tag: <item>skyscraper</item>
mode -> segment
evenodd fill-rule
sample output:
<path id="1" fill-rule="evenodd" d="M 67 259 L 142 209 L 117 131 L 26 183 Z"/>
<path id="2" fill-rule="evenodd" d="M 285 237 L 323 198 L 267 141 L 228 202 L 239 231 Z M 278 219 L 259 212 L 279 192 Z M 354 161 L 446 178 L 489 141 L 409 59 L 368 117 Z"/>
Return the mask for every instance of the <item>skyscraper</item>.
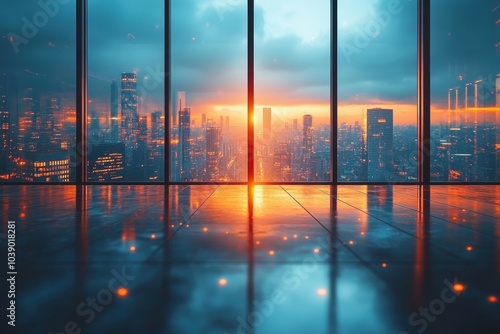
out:
<path id="1" fill-rule="evenodd" d="M 111 84 L 110 107 L 110 125 L 111 129 L 110 138 L 111 143 L 117 143 L 119 140 L 119 134 L 118 111 L 118 88 L 115 80 L 113 80 Z"/>
<path id="2" fill-rule="evenodd" d="M 190 117 L 190 108 L 182 108 L 179 112 L 179 153 L 180 169 L 181 181 L 189 181 L 191 177 L 190 175 L 191 165 L 191 160 L 190 153 L 191 149 L 190 126 L 191 122 Z"/>
<path id="3" fill-rule="evenodd" d="M 201 123 L 202 128 L 205 128 L 206 126 L 207 121 L 207 117 L 205 113 L 203 113 L 202 116 L 202 125 Z"/>
<path id="4" fill-rule="evenodd" d="M 121 139 L 125 144 L 127 162 L 130 160 L 132 152 L 137 146 L 138 125 L 139 121 L 137 87 L 137 79 L 135 73 L 123 73 L 121 80 Z"/>
<path id="5" fill-rule="evenodd" d="M 292 169 L 291 154 L 289 146 L 287 143 L 278 143 L 274 150 L 273 157 L 273 181 L 284 182 L 288 182 L 292 181 Z"/>
<path id="6" fill-rule="evenodd" d="M 88 156 L 88 162 L 89 166 L 88 173 L 88 179 L 90 182 L 117 181 L 123 180 L 124 174 L 124 161 L 125 147 L 123 143 L 113 143 L 109 144 L 94 145 Z"/>
<path id="7" fill-rule="evenodd" d="M 220 127 L 212 126 L 206 128 L 206 181 L 217 181 L 219 177 L 220 170 L 219 163 L 221 151 L 221 131 Z"/>
<path id="8" fill-rule="evenodd" d="M 0 73 L 0 179 L 8 179 L 10 174 L 11 156 L 10 128 L 10 114 L 7 99 L 7 78 L 6 74 Z"/>
<path id="9" fill-rule="evenodd" d="M 18 146 L 17 148 L 20 153 L 27 152 L 32 152 L 36 151 L 36 142 L 38 135 L 35 128 L 36 118 L 39 113 L 40 106 L 39 99 L 39 94 L 32 88 L 27 88 L 24 92 L 22 100 L 22 109 L 20 112 L 18 120 Z"/>
<path id="10" fill-rule="evenodd" d="M 263 108 L 263 138 L 267 140 L 271 138 L 271 108 Z"/>
<path id="11" fill-rule="evenodd" d="M 173 109 L 173 124 L 174 126 L 178 125 L 177 122 L 178 114 L 182 109 L 187 107 L 186 98 L 186 93 L 183 91 L 178 91 L 177 94 L 175 102 L 175 106 Z"/>
<path id="12" fill-rule="evenodd" d="M 365 137 L 364 150 L 366 174 L 368 181 L 390 181 L 394 179 L 393 168 L 393 109 L 388 109 L 373 108 L 375 109 L 368 109 L 365 119 Z"/>

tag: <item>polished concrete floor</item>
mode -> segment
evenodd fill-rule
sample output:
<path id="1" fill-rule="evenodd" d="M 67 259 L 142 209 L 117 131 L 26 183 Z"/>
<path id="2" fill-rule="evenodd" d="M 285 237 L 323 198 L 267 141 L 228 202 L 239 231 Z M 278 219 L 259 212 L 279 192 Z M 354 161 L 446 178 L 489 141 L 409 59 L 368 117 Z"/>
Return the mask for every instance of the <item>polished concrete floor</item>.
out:
<path id="1" fill-rule="evenodd" d="M 16 221 L 16 333 L 103 333 L 234 334 L 419 333 L 500 333 L 500 186 L 337 186 L 190 186 L 165 188 L 161 186 L 5 186 L 0 187 L 2 261 L 6 262 L 7 220 Z"/>

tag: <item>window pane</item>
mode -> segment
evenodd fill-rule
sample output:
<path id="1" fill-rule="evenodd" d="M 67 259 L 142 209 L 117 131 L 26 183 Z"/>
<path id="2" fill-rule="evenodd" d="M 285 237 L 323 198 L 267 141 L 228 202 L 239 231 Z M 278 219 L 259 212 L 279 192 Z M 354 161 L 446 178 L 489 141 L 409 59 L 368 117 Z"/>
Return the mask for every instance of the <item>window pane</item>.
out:
<path id="1" fill-rule="evenodd" d="M 107 1 L 89 0 L 88 5 L 88 120 L 88 181 L 96 182 L 131 181 L 131 182 L 164 181 L 164 79 L 164 9 L 162 0 L 148 0 L 146 5 L 142 2 L 130 0 L 111 0 Z"/>
<path id="2" fill-rule="evenodd" d="M 41 2 L 23 0 L 14 2 L 3 2 L 0 6 L 0 23 L 3 32 L 0 41 L 1 54 L 0 69 L 0 180 L 9 181 L 66 182 L 70 181 L 70 150 L 75 144 L 75 66 L 75 1 L 70 1 L 64 4 L 55 1 L 48 6 Z"/>
<path id="3" fill-rule="evenodd" d="M 431 62 L 432 129 L 431 138 L 431 177 L 433 181 L 490 182 L 500 181 L 500 19 L 500 1 L 446 0 L 432 1 Z"/>
<path id="4" fill-rule="evenodd" d="M 417 169 L 417 144 L 416 108 L 417 90 L 416 81 L 417 67 L 417 11 L 416 2 L 385 0 L 375 2 L 371 0 L 340 0 L 338 18 L 339 41 L 338 48 L 338 177 L 339 181 L 401 182 L 408 181 L 416 181 Z"/>
<path id="5" fill-rule="evenodd" d="M 316 181 L 330 181 L 330 16 L 330 1 L 324 0 L 315 1 L 312 7 L 310 3 L 300 0 L 281 0 L 275 1 L 255 0 L 255 173 L 255 181 L 295 181 L 299 182 Z"/>
<path id="6" fill-rule="evenodd" d="M 171 135 L 170 139 L 171 151 L 171 181 L 211 182 L 246 181 L 247 176 L 247 1 L 172 0 L 171 5 L 171 101 Z"/>

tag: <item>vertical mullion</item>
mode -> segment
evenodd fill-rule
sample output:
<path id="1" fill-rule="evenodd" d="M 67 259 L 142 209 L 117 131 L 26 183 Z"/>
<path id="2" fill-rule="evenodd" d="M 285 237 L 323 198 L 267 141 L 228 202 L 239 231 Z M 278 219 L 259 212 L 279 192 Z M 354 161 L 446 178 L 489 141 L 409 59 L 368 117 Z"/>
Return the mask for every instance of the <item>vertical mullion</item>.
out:
<path id="1" fill-rule="evenodd" d="M 80 185 L 87 182 L 87 121 L 86 123 L 87 115 L 87 0 L 77 0 L 76 3 L 76 148 L 75 156 L 76 160 L 76 183 Z"/>
<path id="2" fill-rule="evenodd" d="M 330 3 L 330 50 L 330 153 L 330 182 L 335 185 L 338 181 L 338 168 L 337 164 L 338 152 L 338 121 L 337 116 L 338 94 L 337 96 L 338 88 L 338 70 L 337 66 L 338 62 L 337 46 L 338 40 L 338 0 L 331 0 Z"/>
<path id="3" fill-rule="evenodd" d="M 418 103 L 418 162 L 418 182 L 422 184 L 430 184 L 430 103 L 430 13 L 430 0 L 418 0 Z"/>
<path id="4" fill-rule="evenodd" d="M 170 169 L 171 150 L 170 143 L 171 145 L 170 136 L 170 118 L 171 112 L 170 108 L 171 104 L 171 63 L 170 26 L 171 22 L 170 11 L 171 0 L 165 0 L 164 3 L 164 70 L 166 74 L 165 76 L 164 95 L 164 172 L 164 182 L 166 186 L 170 185 L 170 175 L 171 167 Z"/>
<path id="5" fill-rule="evenodd" d="M 248 0 L 248 13 L 247 18 L 248 22 L 247 41 L 247 81 L 247 105 L 248 142 L 248 184 L 254 184 L 254 0 Z"/>

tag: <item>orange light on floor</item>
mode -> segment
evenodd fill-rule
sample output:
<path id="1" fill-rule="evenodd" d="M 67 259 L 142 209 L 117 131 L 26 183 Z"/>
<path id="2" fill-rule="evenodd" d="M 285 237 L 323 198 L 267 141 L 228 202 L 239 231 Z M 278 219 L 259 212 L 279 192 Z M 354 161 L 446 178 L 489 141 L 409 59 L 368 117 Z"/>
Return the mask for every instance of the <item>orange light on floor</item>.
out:
<path id="1" fill-rule="evenodd" d="M 274 256 L 275 254 L 274 250 L 270 250 L 268 254 L 271 256 Z"/>
<path id="2" fill-rule="evenodd" d="M 207 227 L 203 227 L 203 232 L 207 232 L 208 230 L 208 228 Z"/>
<path id="3" fill-rule="evenodd" d="M 131 246 L 130 249 L 131 252 L 135 252 L 136 251 L 136 247 L 135 246 Z"/>
<path id="4" fill-rule="evenodd" d="M 226 235 L 229 234 L 229 231 L 226 231 L 225 233 Z"/>
<path id="5" fill-rule="evenodd" d="M 317 254 L 321 251 L 320 250 L 319 248 L 315 248 L 314 251 L 315 254 Z"/>
<path id="6" fill-rule="evenodd" d="M 354 245 L 354 241 L 350 240 L 352 241 L 349 241 L 349 245 Z"/>
<path id="7" fill-rule="evenodd" d="M 176 226 L 172 224 L 171 227 L 172 228 L 174 228 Z"/>
<path id="8" fill-rule="evenodd" d="M 127 296 L 128 294 L 128 289 L 124 288 L 125 287 L 122 287 L 118 288 L 116 292 L 118 296 L 123 298 Z"/>
<path id="9" fill-rule="evenodd" d="M 465 291 L 465 285 L 460 283 L 457 283 L 453 285 L 453 289 L 455 292 L 459 292 L 460 293 Z"/>
<path id="10" fill-rule="evenodd" d="M 186 224 L 186 228 L 189 228 L 191 226 L 188 224 Z"/>
<path id="11" fill-rule="evenodd" d="M 359 234 L 364 235 L 365 235 L 365 232 L 363 231 Z"/>
<path id="12" fill-rule="evenodd" d="M 288 238 L 289 237 L 285 236 L 283 238 L 284 241 L 288 240 Z"/>
<path id="13" fill-rule="evenodd" d="M 385 268 L 387 268 L 387 263 L 382 263 L 382 267 Z"/>
<path id="14" fill-rule="evenodd" d="M 260 245 L 261 242 L 258 240 L 256 242 L 257 245 Z"/>
<path id="15" fill-rule="evenodd" d="M 156 235 L 154 234 L 152 234 L 151 237 L 151 239 L 156 239 Z"/>
<path id="16" fill-rule="evenodd" d="M 307 236 L 306 234 L 305 239 L 308 240 L 309 238 L 308 234 Z"/>
<path id="17" fill-rule="evenodd" d="M 294 239 L 297 239 L 298 237 L 297 233 L 296 235 L 295 233 L 293 236 Z"/>
<path id="18" fill-rule="evenodd" d="M 224 278 L 219 279 L 219 283 L 218 281 L 219 286 L 223 286 L 222 287 L 227 285 L 227 280 Z"/>
<path id="19" fill-rule="evenodd" d="M 468 246 L 467 245 L 466 250 L 470 252 L 471 250 L 472 252 L 473 248 L 472 246 Z"/>
<path id="20" fill-rule="evenodd" d="M 494 295 L 490 295 L 488 298 L 488 302 L 494 304 L 498 302 L 498 297 Z"/>
<path id="21" fill-rule="evenodd" d="M 319 288 L 317 291 L 317 294 L 322 297 L 326 296 L 328 294 L 327 290 L 323 288 Z"/>

